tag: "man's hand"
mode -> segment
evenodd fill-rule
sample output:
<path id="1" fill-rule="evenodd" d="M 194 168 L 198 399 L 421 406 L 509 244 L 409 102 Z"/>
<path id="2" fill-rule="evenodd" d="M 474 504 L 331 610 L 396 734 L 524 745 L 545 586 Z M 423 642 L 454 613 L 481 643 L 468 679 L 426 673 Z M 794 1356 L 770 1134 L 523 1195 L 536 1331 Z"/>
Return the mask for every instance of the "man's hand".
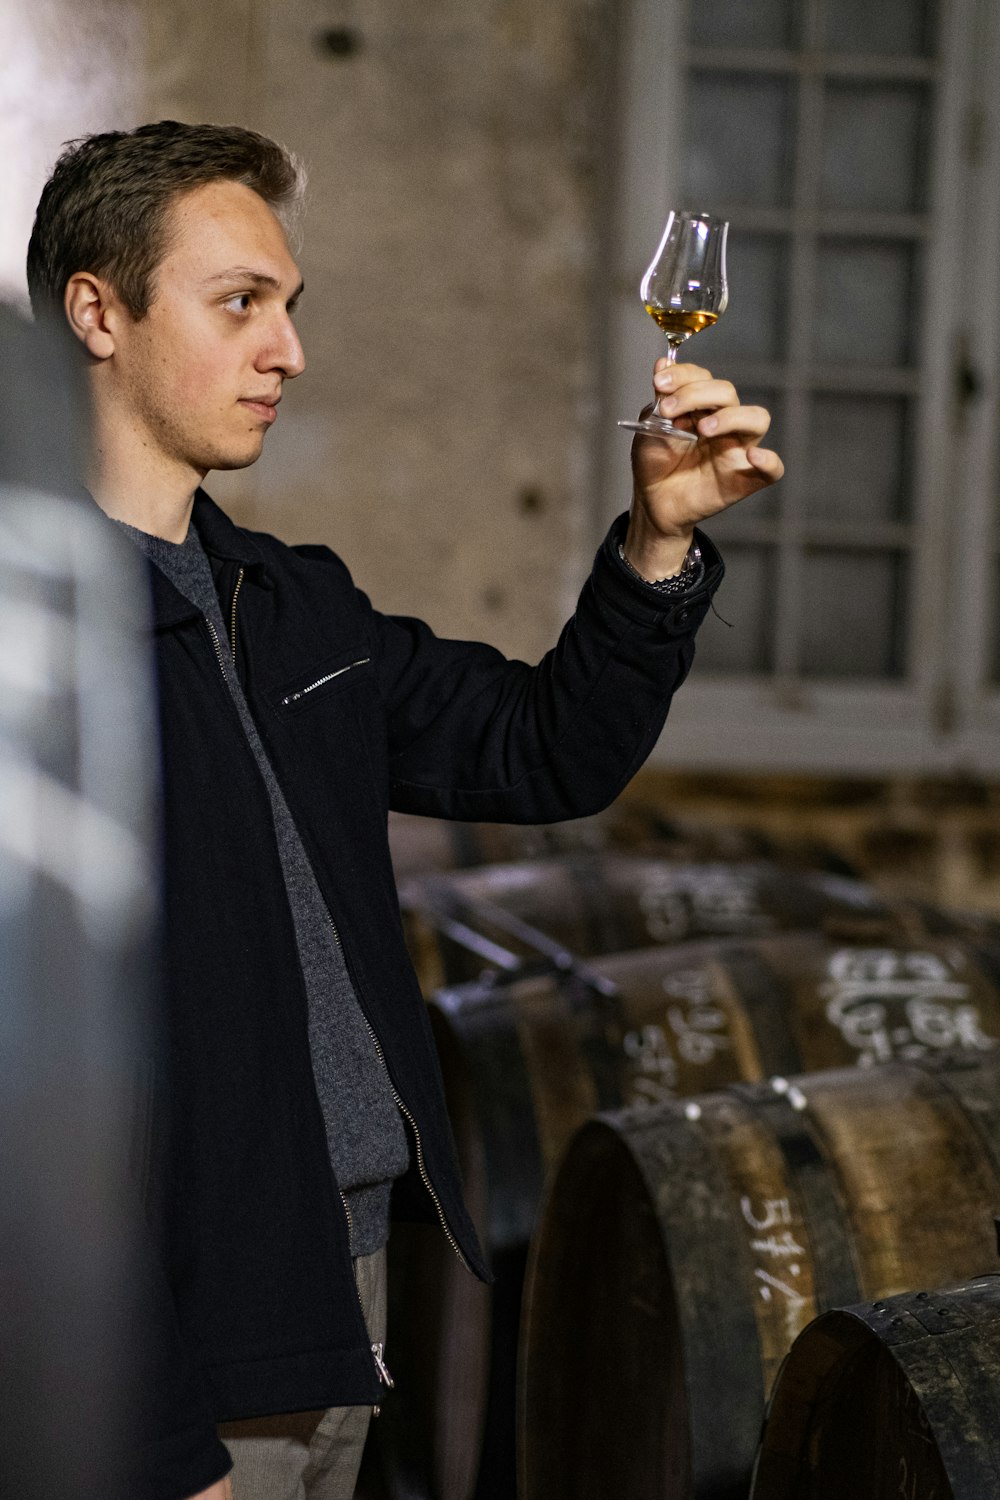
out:
<path id="1" fill-rule="evenodd" d="M 190 1500 L 233 1500 L 233 1493 L 228 1475 L 207 1489 L 190 1498 Z"/>
<path id="2" fill-rule="evenodd" d="M 624 549 L 630 564 L 648 580 L 677 574 L 690 545 L 694 527 L 731 505 L 781 478 L 785 469 L 777 454 L 758 445 L 770 426 L 770 414 L 762 407 L 740 405 L 736 389 L 727 381 L 713 379 L 709 371 L 690 364 L 671 365 L 660 359 L 654 369 L 654 395 L 661 415 L 700 435 L 697 444 L 637 434 L 632 445 L 633 501 Z"/>

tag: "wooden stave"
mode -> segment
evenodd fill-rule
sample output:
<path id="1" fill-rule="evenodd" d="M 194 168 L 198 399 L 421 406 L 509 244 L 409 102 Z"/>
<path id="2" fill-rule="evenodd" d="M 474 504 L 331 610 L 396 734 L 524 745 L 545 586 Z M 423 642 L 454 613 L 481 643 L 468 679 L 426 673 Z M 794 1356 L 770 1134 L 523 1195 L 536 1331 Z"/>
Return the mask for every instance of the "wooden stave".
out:
<path id="1" fill-rule="evenodd" d="M 745 1500 L 763 1403 L 760 1319 L 751 1331 L 743 1305 L 737 1324 L 723 1294 L 733 1283 L 732 1267 L 740 1223 L 732 1198 L 720 1206 L 718 1181 L 732 1180 L 732 1162 L 720 1164 L 718 1132 L 698 1139 L 709 1113 L 723 1101 L 719 1094 L 661 1109 L 621 1111 L 596 1117 L 579 1130 L 555 1174 L 532 1250 L 523 1322 L 521 1387 L 520 1492 L 523 1500 L 559 1493 L 562 1500 L 600 1500 L 613 1479 L 627 1493 L 643 1494 L 645 1500 Z M 713 1334 L 729 1320 L 742 1363 L 688 1370 L 688 1397 L 699 1419 L 691 1421 L 692 1479 L 687 1484 L 628 1467 L 642 1457 L 643 1433 L 659 1426 L 648 1410 L 635 1417 L 603 1473 L 592 1460 L 573 1487 L 569 1441 L 559 1442 L 560 1419 L 537 1369 L 551 1369 L 556 1335 L 541 1336 L 551 1285 L 569 1287 L 587 1271 L 578 1249 L 570 1258 L 552 1228 L 554 1209 L 571 1189 L 578 1201 L 587 1175 L 586 1158 L 602 1132 L 627 1136 L 627 1143 L 603 1148 L 607 1157 L 631 1155 L 658 1215 L 657 1229 L 663 1233 L 668 1288 L 682 1283 L 687 1298 L 674 1297 L 672 1323 L 683 1330 L 684 1348 L 711 1347 Z M 1000 1206 L 998 1141 L 985 1142 L 981 1126 L 963 1111 L 958 1118 L 952 1110 L 958 1096 L 946 1064 L 927 1065 L 895 1064 L 864 1074 L 845 1069 L 790 1080 L 791 1097 L 803 1090 L 810 1104 L 796 1115 L 808 1116 L 823 1091 L 863 1088 L 870 1079 L 884 1089 L 900 1076 L 918 1079 L 917 1094 L 943 1105 L 956 1145 L 974 1156 L 981 1182 L 989 1182 L 994 1207 Z M 955 1264 L 966 1252 L 964 1233 L 954 1233 L 946 1250 L 924 1237 L 925 1267 L 951 1269 L 951 1278 L 977 1274 L 993 1265 L 993 1215 L 970 1193 L 965 1208 L 979 1212 L 978 1228 L 968 1238 L 969 1264 Z M 603 1390 L 585 1370 L 566 1430 L 595 1432 L 596 1456 L 608 1451 L 598 1412 L 587 1406 L 582 1392 L 597 1406 Z M 870 1281 L 881 1272 L 876 1255 L 854 1267 L 861 1277 L 860 1294 L 883 1300 L 899 1288 Z M 770 1106 L 768 1085 L 739 1085 L 721 1092 L 737 1105 Z M 918 1239 L 915 1206 L 898 1205 L 894 1212 L 911 1242 Z M 840 1204 L 841 1226 L 855 1262 L 860 1253 L 855 1223 Z M 975 1068 L 961 1063 L 956 1072 L 978 1072 L 992 1090 L 1000 1083 L 1000 1067 L 995 1063 Z M 795 1199 L 805 1161 L 798 1155 L 798 1173 L 787 1171 L 783 1197 Z M 680 1211 L 685 1187 L 696 1226 L 685 1240 Z M 605 1296 L 604 1311 L 613 1337 L 616 1310 Z M 936 1231 L 956 1229 L 955 1205 Z M 791 1221 L 798 1245 L 805 1220 L 797 1211 Z M 535 1438 L 524 1413 L 531 1412 L 544 1439 Z M 836 1297 L 843 1286 L 830 1280 L 825 1295 Z M 814 1141 L 825 1139 L 814 1120 L 808 1130 Z M 755 1350 L 756 1381 L 746 1359 L 750 1349 Z M 567 1363 L 581 1367 L 570 1342 Z M 665 1141 L 661 1122 L 668 1117 L 672 1135 Z M 777 1095 L 782 1108 L 789 1110 L 789 1092 Z M 924 1281 L 917 1264 L 909 1284 Z M 563 1323 L 578 1326 L 586 1321 L 582 1314 Z M 620 1436 L 625 1422 L 619 1413 L 615 1431 Z M 725 1411 L 724 1424 L 713 1420 L 717 1411 Z M 744 1285 L 748 1263 L 743 1240 Z M 594 1231 L 583 1240 L 590 1252 Z"/>
<path id="2" fill-rule="evenodd" d="M 825 1313 L 800 1334 L 786 1357 L 769 1402 L 754 1467 L 751 1500 L 822 1500 L 843 1491 L 844 1461 L 863 1473 L 852 1480 L 850 1493 L 859 1500 L 892 1500 L 901 1494 L 945 1500 L 980 1500 L 1000 1493 L 1000 1429 L 995 1418 L 1000 1398 L 1000 1275 L 990 1274 L 952 1286 L 900 1295 Z M 845 1376 L 849 1375 L 853 1402 L 872 1386 L 872 1364 L 892 1367 L 893 1394 L 906 1405 L 905 1432 L 899 1432 L 898 1413 L 881 1411 L 876 1434 L 870 1419 L 855 1423 L 849 1447 L 840 1442 L 841 1456 L 827 1454 L 826 1444 L 843 1430 Z M 882 1450 L 874 1464 L 868 1457 L 869 1444 Z M 835 1426 L 822 1428 L 832 1405 Z M 917 1437 L 916 1453 L 906 1450 Z"/>
<path id="3" fill-rule="evenodd" d="M 821 871 L 795 870 L 774 861 L 679 861 L 655 855 L 612 851 L 601 854 L 571 853 L 557 857 L 418 875 L 400 881 L 398 889 L 408 945 L 425 993 L 474 980 L 489 969 L 514 971 L 519 964 L 545 959 L 566 966 L 575 959 L 642 949 L 650 946 L 733 936 L 757 937 L 787 930 L 824 930 L 869 940 L 925 936 L 932 925 L 941 935 L 956 931 L 957 923 L 947 915 L 887 901 L 862 882 Z"/>

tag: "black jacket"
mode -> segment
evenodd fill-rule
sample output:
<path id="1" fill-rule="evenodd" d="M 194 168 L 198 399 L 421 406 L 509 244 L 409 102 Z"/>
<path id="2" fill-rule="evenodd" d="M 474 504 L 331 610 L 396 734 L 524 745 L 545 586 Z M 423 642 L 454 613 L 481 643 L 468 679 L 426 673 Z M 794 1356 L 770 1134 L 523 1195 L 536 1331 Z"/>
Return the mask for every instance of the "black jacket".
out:
<path id="1" fill-rule="evenodd" d="M 334 554 L 320 546 L 293 547 L 236 527 L 200 492 L 193 517 L 210 558 L 231 641 L 215 642 L 204 620 L 157 569 L 151 568 L 161 722 L 164 796 L 166 1032 L 160 1093 L 169 1127 L 160 1131 L 151 1166 L 163 1276 L 157 1314 L 166 1352 L 155 1379 L 158 1431 L 147 1450 L 153 1500 L 174 1500 L 208 1486 L 229 1468 L 213 1424 L 254 1415 L 379 1400 L 379 1385 L 354 1284 L 344 1207 L 331 1171 L 310 1061 L 305 994 L 266 790 L 221 673 L 217 651 L 233 651 L 243 689 L 343 943 L 349 972 L 411 1129 L 411 1169 L 393 1190 L 395 1215 L 437 1219 L 470 1268 L 487 1273 L 462 1194 L 428 1019 L 403 940 L 386 832 L 388 809 L 468 820 L 548 822 L 590 814 L 608 804 L 646 759 L 693 657 L 693 636 L 723 571 L 716 551 L 701 537 L 707 577 L 694 596 L 666 600 L 629 575 L 616 553 L 624 518 L 615 524 L 556 648 L 533 669 L 482 644 L 441 640 L 418 620 L 377 614 Z"/>

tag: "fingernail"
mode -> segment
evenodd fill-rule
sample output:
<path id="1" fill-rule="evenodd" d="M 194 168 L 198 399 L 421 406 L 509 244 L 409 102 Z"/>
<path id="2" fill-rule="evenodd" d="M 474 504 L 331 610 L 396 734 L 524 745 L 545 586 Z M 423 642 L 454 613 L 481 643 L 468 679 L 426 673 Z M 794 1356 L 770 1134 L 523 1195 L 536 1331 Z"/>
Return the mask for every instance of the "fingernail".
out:
<path id="1" fill-rule="evenodd" d="M 661 412 L 672 412 L 676 409 L 678 402 L 678 397 L 670 397 L 660 401 L 659 406 Z"/>
<path id="2" fill-rule="evenodd" d="M 718 419 L 714 415 L 703 420 L 700 425 L 702 433 L 712 433 L 718 428 Z"/>
<path id="3" fill-rule="evenodd" d="M 654 382 L 657 388 L 664 391 L 672 390 L 674 382 L 673 376 L 666 367 L 662 372 L 657 373 Z"/>

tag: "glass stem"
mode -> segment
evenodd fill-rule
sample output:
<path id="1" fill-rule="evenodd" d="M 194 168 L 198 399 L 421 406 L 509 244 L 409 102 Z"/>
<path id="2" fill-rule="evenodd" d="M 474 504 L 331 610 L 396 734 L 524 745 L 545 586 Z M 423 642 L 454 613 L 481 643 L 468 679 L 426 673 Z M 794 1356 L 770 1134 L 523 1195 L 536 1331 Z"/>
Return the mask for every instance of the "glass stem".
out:
<path id="1" fill-rule="evenodd" d="M 668 339 L 668 347 L 665 357 L 669 366 L 675 365 L 679 346 Z M 657 397 L 654 405 L 653 416 L 662 418 L 659 407 L 659 397 Z"/>

